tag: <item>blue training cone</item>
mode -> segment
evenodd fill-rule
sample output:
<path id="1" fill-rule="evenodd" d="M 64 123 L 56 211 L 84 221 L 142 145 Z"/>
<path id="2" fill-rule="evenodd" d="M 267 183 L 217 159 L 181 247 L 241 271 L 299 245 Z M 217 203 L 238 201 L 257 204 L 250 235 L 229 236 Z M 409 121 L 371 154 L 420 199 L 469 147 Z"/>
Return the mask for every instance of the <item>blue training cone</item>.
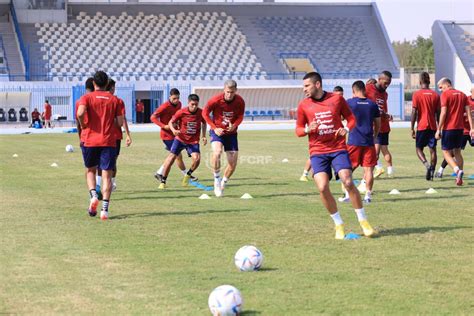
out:
<path id="1" fill-rule="evenodd" d="M 458 174 L 454 172 L 450 175 L 453 177 L 456 177 L 457 175 Z"/>
<path id="2" fill-rule="evenodd" d="M 213 190 L 213 187 L 209 187 L 197 181 L 189 181 L 189 185 L 190 183 L 191 185 L 197 187 L 195 188 L 201 189 L 205 191 L 209 191 Z"/>
<path id="3" fill-rule="evenodd" d="M 474 173 L 473 175 L 471 175 L 467 178 L 470 179 L 474 179 Z"/>
<path id="4" fill-rule="evenodd" d="M 343 238 L 346 240 L 356 240 L 361 238 L 361 236 L 355 233 L 351 232 L 350 232 Z"/>

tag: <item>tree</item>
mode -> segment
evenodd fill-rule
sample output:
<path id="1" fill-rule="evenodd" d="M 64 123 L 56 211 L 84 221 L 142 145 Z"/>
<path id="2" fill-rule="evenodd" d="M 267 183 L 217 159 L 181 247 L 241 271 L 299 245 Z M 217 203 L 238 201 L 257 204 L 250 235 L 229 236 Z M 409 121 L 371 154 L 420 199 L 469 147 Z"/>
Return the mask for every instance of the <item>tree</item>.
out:
<path id="1" fill-rule="evenodd" d="M 408 69 L 414 69 L 421 70 L 419 69 L 429 70 L 434 68 L 434 55 L 433 42 L 431 37 L 427 38 L 423 38 L 422 36 L 418 36 L 416 40 L 410 41 L 403 40 L 403 42 L 397 41 L 392 43 L 393 46 L 399 60 L 401 67 Z"/>

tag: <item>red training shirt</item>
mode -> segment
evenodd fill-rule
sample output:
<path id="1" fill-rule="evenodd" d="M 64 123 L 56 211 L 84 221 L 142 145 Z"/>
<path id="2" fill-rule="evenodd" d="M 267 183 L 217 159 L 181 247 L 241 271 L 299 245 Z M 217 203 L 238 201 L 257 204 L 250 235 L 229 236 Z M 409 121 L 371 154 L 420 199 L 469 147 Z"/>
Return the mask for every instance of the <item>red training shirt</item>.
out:
<path id="1" fill-rule="evenodd" d="M 468 104 L 467 96 L 462 92 L 455 89 L 451 89 L 444 91 L 441 95 L 441 107 L 447 107 L 446 118 L 444 123 L 443 130 L 455 130 L 464 129 L 464 118 L 465 108 Z"/>
<path id="2" fill-rule="evenodd" d="M 386 133 L 390 132 L 390 126 L 388 112 L 388 105 L 387 101 L 388 99 L 388 95 L 386 91 L 382 91 L 378 90 L 375 84 L 370 84 L 366 86 L 366 93 L 368 98 L 377 104 L 380 110 L 381 118 L 381 124 L 380 133 Z"/>
<path id="3" fill-rule="evenodd" d="M 173 134 L 170 130 L 166 130 L 164 127 L 169 124 L 169 122 L 173 116 L 177 111 L 181 109 L 182 103 L 180 102 L 176 105 L 171 104 L 169 100 L 164 103 L 160 105 L 150 117 L 150 120 L 161 128 L 160 132 L 160 136 L 162 140 L 173 140 L 175 136 Z"/>
<path id="4" fill-rule="evenodd" d="M 319 121 L 319 127 L 316 131 L 310 132 L 308 136 L 309 142 L 309 149 L 310 155 L 331 153 L 347 149 L 345 137 L 335 137 L 336 131 L 343 126 L 341 116 L 346 119 L 348 128 L 351 129 L 356 126 L 356 120 L 347 103 L 342 96 L 325 91 L 323 97 L 318 100 L 311 98 L 307 98 L 299 102 L 297 111 L 296 134 L 301 137 L 306 135 L 304 130 L 307 125 L 314 121 Z"/>
<path id="5" fill-rule="evenodd" d="M 44 119 L 46 120 L 50 120 L 52 115 L 52 109 L 50 104 L 46 103 L 45 102 L 44 109 Z"/>
<path id="6" fill-rule="evenodd" d="M 40 115 L 39 111 L 33 111 L 31 114 L 32 119 L 34 120 L 39 119 Z"/>
<path id="7" fill-rule="evenodd" d="M 417 110 L 417 130 L 420 131 L 429 129 L 430 130 L 437 130 L 436 118 L 436 114 L 440 107 L 440 99 L 437 93 L 430 89 L 420 89 L 413 94 L 413 103 L 412 107 Z"/>
<path id="8" fill-rule="evenodd" d="M 179 121 L 179 128 L 180 134 L 175 138 L 186 144 L 198 144 L 200 139 L 201 124 L 205 122 L 202 115 L 203 110 L 199 108 L 193 113 L 190 112 L 188 107 L 177 111 L 170 121 L 171 125 L 172 124 Z"/>
<path id="9" fill-rule="evenodd" d="M 116 97 L 118 101 L 118 104 L 119 116 L 124 116 L 125 119 L 125 106 L 124 101 L 120 98 Z M 118 140 L 122 140 L 123 138 L 122 128 L 115 125 L 115 130 L 114 128 L 116 139 Z"/>
<path id="10" fill-rule="evenodd" d="M 233 134 L 237 133 L 238 126 L 242 123 L 244 116 L 245 107 L 245 103 L 242 97 L 236 94 L 232 101 L 228 102 L 224 100 L 224 93 L 220 93 L 209 100 L 203 110 L 203 116 L 205 120 L 210 127 L 210 129 L 223 128 L 224 130 L 224 135 Z M 225 129 L 229 126 L 229 121 L 234 127 L 235 125 L 235 130 L 233 132 L 229 132 Z M 212 113 L 213 114 L 213 118 L 209 115 Z"/>
<path id="11" fill-rule="evenodd" d="M 470 131 L 470 128 L 468 119 L 466 114 L 464 111 L 464 135 L 469 135 Z M 474 116 L 474 95 L 470 95 L 472 96 L 468 97 L 468 103 L 470 107 L 470 111 L 471 117 L 472 119 Z"/>
<path id="12" fill-rule="evenodd" d="M 115 124 L 115 118 L 121 115 L 120 111 L 118 98 L 105 91 L 94 91 L 83 96 L 80 100 L 79 105 L 84 105 L 86 108 L 86 114 L 88 118 L 87 128 L 84 129 L 81 134 L 81 140 L 83 137 L 84 146 L 89 147 L 116 147 L 116 133 L 114 130 L 117 128 Z"/>

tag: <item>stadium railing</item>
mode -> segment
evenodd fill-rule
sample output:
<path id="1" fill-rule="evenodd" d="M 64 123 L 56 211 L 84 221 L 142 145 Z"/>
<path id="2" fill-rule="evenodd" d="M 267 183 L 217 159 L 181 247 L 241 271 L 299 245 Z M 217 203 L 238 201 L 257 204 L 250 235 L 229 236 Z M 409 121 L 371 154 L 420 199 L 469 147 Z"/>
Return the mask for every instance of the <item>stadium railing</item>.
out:
<path id="1" fill-rule="evenodd" d="M 19 25 L 13 1 L 11 1 L 10 4 L 10 11 L 14 25 L 15 31 L 19 42 L 20 48 L 20 50 L 25 68 L 25 75 L 26 80 L 29 80 L 29 63 L 28 65 L 29 60 L 27 52 Z"/>

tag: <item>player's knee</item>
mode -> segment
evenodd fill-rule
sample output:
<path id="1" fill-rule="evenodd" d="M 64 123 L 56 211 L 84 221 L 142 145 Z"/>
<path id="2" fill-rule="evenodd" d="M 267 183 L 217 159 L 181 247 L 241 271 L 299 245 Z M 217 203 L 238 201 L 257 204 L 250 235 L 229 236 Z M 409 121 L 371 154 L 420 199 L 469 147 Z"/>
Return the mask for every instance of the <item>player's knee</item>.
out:
<path id="1" fill-rule="evenodd" d="M 353 182 L 351 177 L 349 177 L 342 180 L 341 178 L 341 180 L 343 184 L 346 189 L 347 190 L 351 190 L 356 187 L 355 186 Z"/>

